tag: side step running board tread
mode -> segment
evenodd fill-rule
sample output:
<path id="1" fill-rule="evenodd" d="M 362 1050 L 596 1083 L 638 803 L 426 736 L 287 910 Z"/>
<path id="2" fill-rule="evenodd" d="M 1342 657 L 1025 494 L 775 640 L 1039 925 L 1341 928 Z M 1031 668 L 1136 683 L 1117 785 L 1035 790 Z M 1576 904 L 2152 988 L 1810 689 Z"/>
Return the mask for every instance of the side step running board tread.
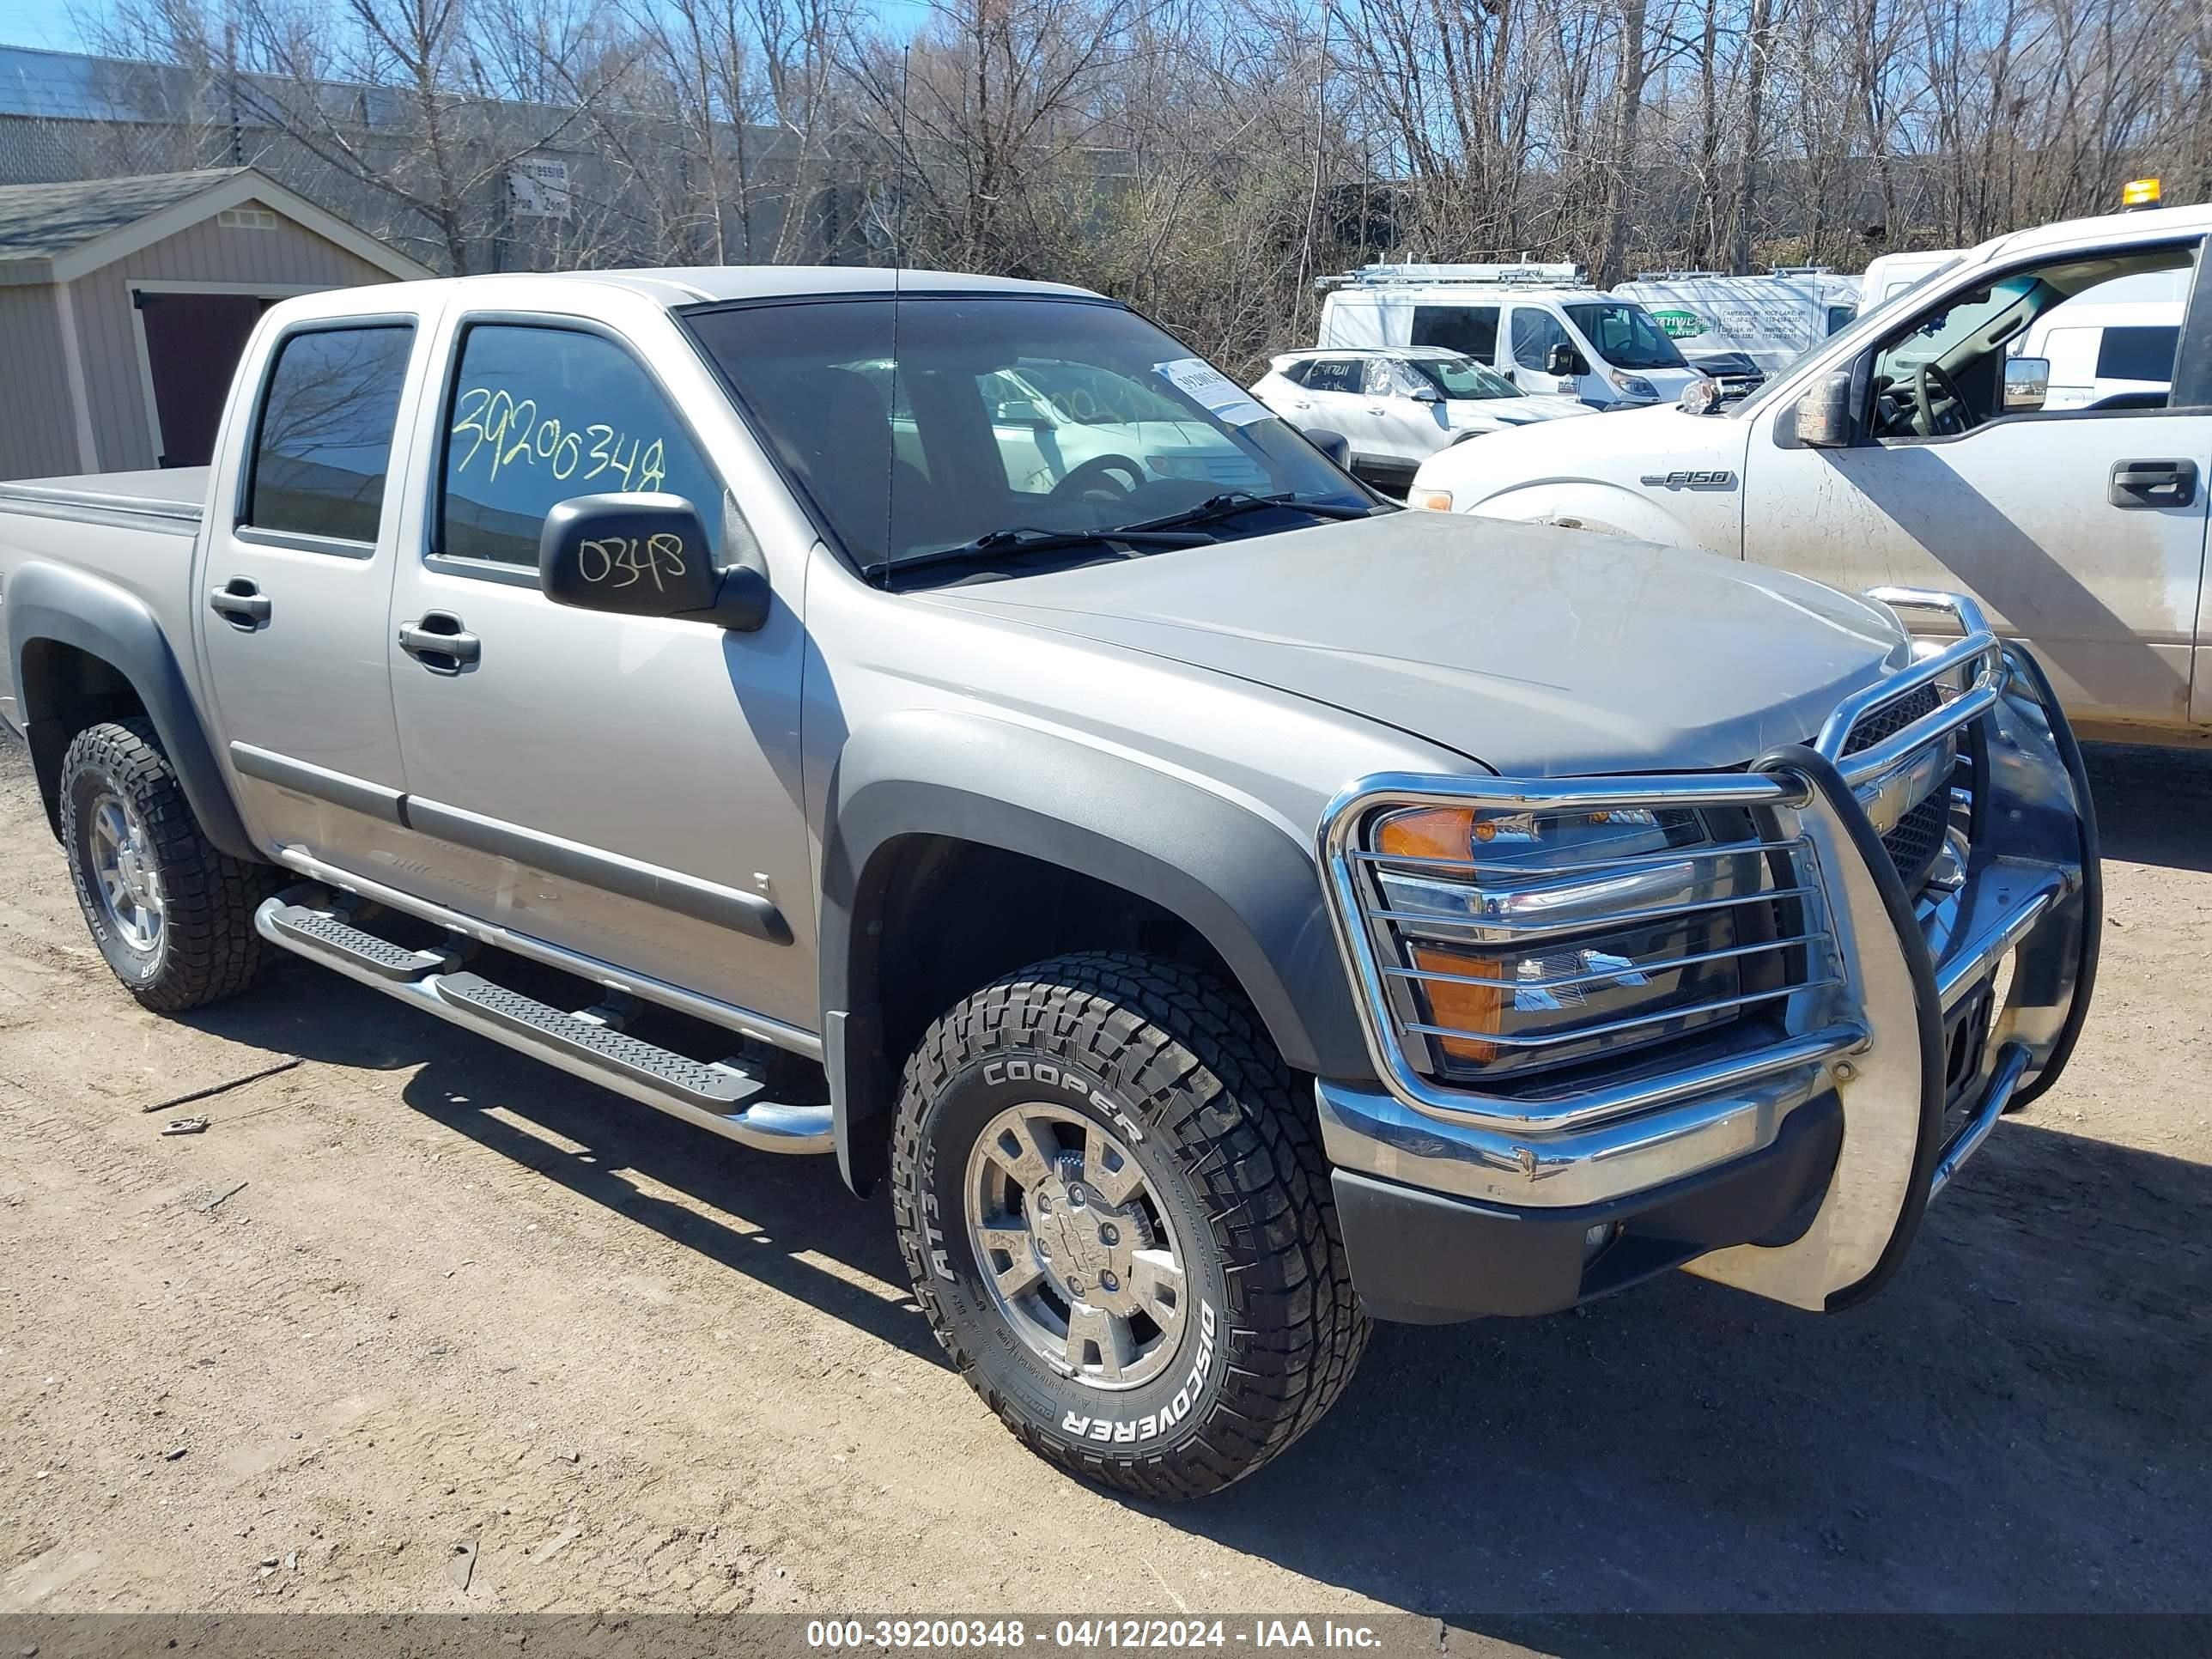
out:
<path id="1" fill-rule="evenodd" d="M 583 1079 L 756 1149 L 787 1153 L 822 1153 L 834 1150 L 832 1109 L 826 1103 L 793 1104 L 762 1099 L 765 1083 L 741 1062 L 703 1062 L 628 1036 L 590 1017 L 562 1011 L 471 972 L 456 972 L 458 952 L 418 952 L 367 933 L 327 907 L 336 902 L 323 888 L 311 883 L 266 900 L 255 913 L 256 929 L 270 942 L 437 1017 Z"/>
<path id="2" fill-rule="evenodd" d="M 454 965 L 451 954 L 416 951 L 357 928 L 340 916 L 301 904 L 283 903 L 268 913 L 268 924 L 280 937 L 278 942 L 306 947 L 305 954 L 338 956 L 379 977 L 398 981 L 411 981 Z"/>
<path id="3" fill-rule="evenodd" d="M 439 975 L 433 987 L 440 999 L 471 1010 L 491 1024 L 555 1046 L 584 1061 L 617 1071 L 637 1080 L 667 1090 L 698 1109 L 728 1113 L 761 1092 L 764 1085 L 759 1079 L 731 1067 L 695 1060 L 560 1010 L 468 972 Z"/>

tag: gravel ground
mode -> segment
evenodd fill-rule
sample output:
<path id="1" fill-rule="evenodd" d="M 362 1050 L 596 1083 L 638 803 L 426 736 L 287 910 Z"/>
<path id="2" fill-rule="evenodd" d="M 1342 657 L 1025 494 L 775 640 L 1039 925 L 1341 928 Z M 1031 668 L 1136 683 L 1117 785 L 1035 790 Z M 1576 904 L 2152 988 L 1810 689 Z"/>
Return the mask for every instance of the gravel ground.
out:
<path id="1" fill-rule="evenodd" d="M 1585 1311 L 1534 1322 L 1381 1329 L 1348 1398 L 1290 1455 L 1218 1500 L 1175 1510 L 1123 1503 L 1064 1478 L 1018 1449 L 944 1364 L 902 1287 L 884 1203 L 853 1200 L 827 1160 L 778 1160 L 733 1148 L 288 959 L 248 998 L 175 1022 L 137 1009 L 87 941 L 18 747 L 0 754 L 0 1612 L 259 1609 L 1327 1613 L 1389 1607 L 1529 1614 L 1591 1611 L 2102 1610 L 2212 1607 L 2212 1328 L 2205 1218 L 2211 1187 L 2212 757 L 2096 750 L 2112 916 L 2096 1013 L 2065 1084 L 1997 1135 L 1933 1213 L 1902 1283 L 1859 1313 L 1818 1319 L 1679 1275 Z M 206 1099 L 204 1135 L 165 1139 L 149 1105 L 295 1057 L 300 1063 Z"/>

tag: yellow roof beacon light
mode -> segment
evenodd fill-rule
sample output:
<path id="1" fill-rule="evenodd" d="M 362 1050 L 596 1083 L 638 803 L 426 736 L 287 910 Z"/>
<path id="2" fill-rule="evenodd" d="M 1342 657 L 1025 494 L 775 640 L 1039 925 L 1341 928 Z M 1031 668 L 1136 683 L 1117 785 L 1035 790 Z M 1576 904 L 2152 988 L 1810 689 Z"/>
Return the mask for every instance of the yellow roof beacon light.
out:
<path id="1" fill-rule="evenodd" d="M 2159 207 L 2160 199 L 2161 182 L 2158 176 L 2130 180 L 2124 185 L 2121 194 L 2124 212 Z"/>

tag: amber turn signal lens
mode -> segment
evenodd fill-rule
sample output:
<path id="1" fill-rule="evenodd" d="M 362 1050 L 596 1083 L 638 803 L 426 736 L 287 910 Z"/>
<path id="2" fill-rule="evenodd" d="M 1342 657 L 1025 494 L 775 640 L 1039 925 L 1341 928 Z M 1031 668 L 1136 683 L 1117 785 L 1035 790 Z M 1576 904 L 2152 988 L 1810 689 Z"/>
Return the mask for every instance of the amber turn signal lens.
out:
<path id="1" fill-rule="evenodd" d="M 1414 492 L 1407 504 L 1416 508 L 1447 513 L 1452 510 L 1454 498 L 1450 491 L 1430 489 Z"/>
<path id="2" fill-rule="evenodd" d="M 1504 963 L 1498 959 L 1474 957 L 1430 945 L 1413 945 L 1409 950 L 1415 967 L 1425 972 L 1502 981 L 1494 985 L 1464 984 L 1450 981 L 1424 980 L 1419 982 L 1427 997 L 1433 1024 L 1467 1031 L 1498 1031 L 1504 1002 Z M 1467 1037 L 1444 1036 L 1435 1039 L 1447 1055 L 1475 1062 L 1489 1062 L 1498 1058 L 1498 1045 Z"/>
<path id="3" fill-rule="evenodd" d="M 1376 850 L 1393 857 L 1431 858 L 1466 860 L 1471 857 L 1474 828 L 1474 812 L 1464 809 L 1434 808 L 1399 811 L 1382 820 L 1376 830 Z"/>

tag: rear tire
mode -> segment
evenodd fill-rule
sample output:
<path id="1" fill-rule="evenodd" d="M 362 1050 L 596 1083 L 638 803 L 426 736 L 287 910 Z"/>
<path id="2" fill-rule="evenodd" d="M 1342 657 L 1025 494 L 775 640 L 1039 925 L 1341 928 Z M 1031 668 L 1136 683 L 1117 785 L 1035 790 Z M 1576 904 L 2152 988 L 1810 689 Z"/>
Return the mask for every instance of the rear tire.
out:
<path id="1" fill-rule="evenodd" d="M 269 868 L 234 859 L 214 847 L 202 832 L 149 721 L 135 718 L 95 725 L 77 734 L 63 757 L 59 782 L 62 836 L 76 898 L 95 942 L 117 977 L 142 1005 L 161 1012 L 179 1012 L 232 996 L 252 982 L 262 961 L 261 940 L 253 926 L 253 910 L 274 885 Z"/>
<path id="2" fill-rule="evenodd" d="M 1097 953 L 1058 957 L 1017 972 L 969 997 L 933 1024 L 908 1064 L 892 1146 L 893 1202 L 902 1248 L 921 1305 L 949 1357 L 1012 1431 L 1039 1454 L 1079 1474 L 1142 1498 L 1189 1498 L 1224 1488 L 1277 1455 L 1321 1418 L 1349 1382 L 1370 1331 L 1346 1271 L 1323 1158 L 1289 1071 L 1239 997 L 1187 967 L 1138 956 Z"/>

